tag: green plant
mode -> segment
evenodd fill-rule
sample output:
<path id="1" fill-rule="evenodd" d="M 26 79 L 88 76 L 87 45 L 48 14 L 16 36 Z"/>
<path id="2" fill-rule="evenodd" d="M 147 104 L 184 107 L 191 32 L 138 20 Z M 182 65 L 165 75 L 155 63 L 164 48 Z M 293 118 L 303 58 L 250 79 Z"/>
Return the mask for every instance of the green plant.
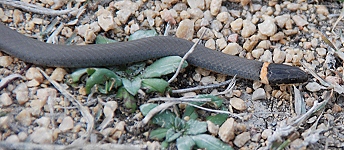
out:
<path id="1" fill-rule="evenodd" d="M 116 69 L 113 71 L 108 69 L 102 68 L 90 68 L 78 70 L 71 74 L 71 78 L 70 83 L 75 83 L 79 82 L 81 78 L 84 74 L 88 75 L 85 88 L 87 94 L 89 94 L 94 86 L 97 85 L 97 89 L 100 93 L 107 94 L 114 88 L 118 89 L 116 97 L 124 100 L 124 105 L 128 108 L 133 110 L 133 111 L 137 109 L 136 103 L 135 96 L 140 89 L 144 89 L 148 92 L 158 92 L 163 93 L 167 88 L 169 84 L 164 80 L 159 77 L 175 72 L 182 58 L 178 56 L 169 56 L 160 59 L 156 61 L 145 69 L 145 63 L 138 63 L 128 67 L 124 69 Z M 156 32 L 153 30 L 147 30 L 145 31 L 138 31 L 133 34 L 129 39 L 136 39 L 149 36 L 155 36 Z M 115 42 L 114 40 L 110 40 L 102 36 L 98 36 L 96 43 L 108 43 Z M 188 65 L 185 61 L 182 67 L 184 68 Z"/>
<path id="2" fill-rule="evenodd" d="M 228 150 L 233 149 L 229 146 L 218 139 L 210 135 L 206 134 L 207 128 L 207 124 L 206 122 L 195 120 L 199 117 L 193 106 L 187 106 L 184 111 L 183 118 L 186 118 L 188 115 L 189 120 L 184 120 L 178 117 L 168 109 L 160 113 L 155 115 L 151 120 L 151 124 L 156 124 L 160 126 L 160 128 L 151 131 L 149 138 L 156 140 L 163 140 L 162 147 L 167 148 L 170 143 L 176 141 L 176 145 L 178 149 L 204 148 L 208 150 L 213 150 L 224 149 Z M 211 98 L 211 102 L 192 102 L 193 104 L 198 106 L 206 104 L 211 104 L 216 107 L 222 106 L 223 100 L 217 96 L 207 95 L 202 95 L 197 98 Z M 159 105 L 155 104 L 145 104 L 140 106 L 140 109 L 143 115 L 145 116 L 154 108 Z M 221 118 L 217 117 L 218 120 L 229 117 L 226 115 Z"/>

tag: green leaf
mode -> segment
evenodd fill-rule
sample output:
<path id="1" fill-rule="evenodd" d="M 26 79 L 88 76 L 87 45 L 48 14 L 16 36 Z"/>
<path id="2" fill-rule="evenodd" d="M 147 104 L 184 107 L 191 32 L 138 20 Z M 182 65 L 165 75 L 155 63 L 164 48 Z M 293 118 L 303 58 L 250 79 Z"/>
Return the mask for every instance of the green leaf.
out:
<path id="1" fill-rule="evenodd" d="M 173 125 L 175 129 L 179 131 L 179 130 L 182 131 L 180 130 L 185 130 L 185 126 L 186 127 L 185 121 L 178 117 L 175 117 L 174 124 Z"/>
<path id="2" fill-rule="evenodd" d="M 117 42 L 116 40 L 110 39 L 104 36 L 100 35 L 99 34 L 96 38 L 95 43 L 98 44 L 107 44 Z"/>
<path id="3" fill-rule="evenodd" d="M 206 134 L 198 134 L 200 135 L 190 136 L 196 144 L 197 147 L 200 148 L 210 150 L 232 150 L 234 149 L 230 146 L 226 144 L 220 140 L 210 135 Z"/>
<path id="4" fill-rule="evenodd" d="M 217 125 L 222 125 L 227 119 L 228 118 L 228 114 L 217 114 L 213 116 L 208 116 L 206 119 Z"/>
<path id="5" fill-rule="evenodd" d="M 182 134 L 182 132 L 178 131 L 180 132 L 177 132 L 173 129 L 171 128 L 167 130 L 166 135 L 166 140 L 164 141 L 171 142 L 175 140 L 181 136 Z"/>
<path id="6" fill-rule="evenodd" d="M 141 86 L 141 82 L 142 82 L 141 78 L 137 77 L 132 81 L 131 81 L 125 78 L 122 78 L 123 85 L 125 88 L 130 94 L 135 96 L 140 88 Z"/>
<path id="7" fill-rule="evenodd" d="M 70 83 L 74 83 L 79 82 L 80 78 L 85 74 L 87 73 L 87 69 L 85 68 L 83 69 L 78 69 L 78 70 L 73 72 L 70 76 Z"/>
<path id="8" fill-rule="evenodd" d="M 153 124 L 155 124 L 159 125 L 164 128 L 172 128 L 174 124 L 175 118 L 176 117 L 175 114 L 168 110 L 166 110 L 160 113 L 155 115 L 151 120 Z"/>
<path id="9" fill-rule="evenodd" d="M 193 140 L 190 136 L 183 136 L 179 138 L 178 138 L 176 142 L 177 149 L 180 150 L 191 150 L 196 143 Z"/>
<path id="10" fill-rule="evenodd" d="M 195 120 L 192 119 L 186 122 L 187 126 L 185 134 L 190 135 L 195 135 L 203 133 L 207 131 L 207 124 L 206 122 L 202 122 Z"/>
<path id="11" fill-rule="evenodd" d="M 167 56 L 156 61 L 152 64 L 146 68 L 142 75 L 143 78 L 147 78 L 160 77 L 163 75 L 166 75 L 175 72 L 182 58 L 178 56 Z M 182 66 L 182 68 L 184 68 L 188 65 L 186 61 L 185 61 Z"/>
<path id="12" fill-rule="evenodd" d="M 140 110 L 143 116 L 146 116 L 149 112 L 150 111 L 154 108 L 158 106 L 157 104 L 149 103 L 145 104 L 144 104 L 140 106 Z"/>
<path id="13" fill-rule="evenodd" d="M 205 95 L 200 95 L 196 97 L 199 98 L 211 98 L 211 102 L 209 102 L 213 105 L 214 105 L 215 108 L 219 108 L 222 104 L 223 103 L 223 99 L 217 96 L 212 95 L 208 94 L 203 94 Z"/>
<path id="14" fill-rule="evenodd" d="M 189 118 L 190 119 L 197 119 L 198 117 L 198 115 L 196 111 L 195 107 L 187 105 L 185 109 L 185 111 L 183 115 L 183 117 L 184 119 L 187 115 Z"/>
<path id="15" fill-rule="evenodd" d="M 118 89 L 116 94 L 116 98 L 121 99 L 123 99 L 124 103 L 124 106 L 127 108 L 133 110 L 131 111 L 135 111 L 137 107 L 136 101 L 135 97 L 130 94 L 129 93 L 124 87 L 122 87 Z"/>
<path id="16" fill-rule="evenodd" d="M 134 40 L 142 38 L 150 37 L 155 36 L 159 35 L 158 34 L 155 30 L 139 30 L 137 31 L 131 35 L 129 36 L 128 41 Z"/>
<path id="17" fill-rule="evenodd" d="M 157 128 L 159 129 L 152 130 L 150 133 L 149 138 L 155 140 L 161 140 L 166 137 L 166 134 L 169 129 L 163 128 Z"/>
<path id="18" fill-rule="evenodd" d="M 153 92 L 158 91 L 156 92 L 164 93 L 166 88 L 167 88 L 169 84 L 165 80 L 161 79 L 157 79 L 151 78 L 153 79 L 142 79 L 142 87 L 148 90 L 146 91 L 149 92 Z"/>
<path id="19" fill-rule="evenodd" d="M 90 71 L 92 73 L 90 77 L 87 79 L 85 88 L 87 93 L 88 94 L 89 94 L 92 87 L 96 84 L 104 85 L 106 81 L 109 81 L 110 79 L 114 79 L 115 81 L 114 87 L 118 87 L 118 86 L 122 85 L 122 82 L 120 78 L 113 72 L 107 69 L 99 68 L 95 68 L 94 71 L 90 69 L 87 69 L 89 74 Z"/>

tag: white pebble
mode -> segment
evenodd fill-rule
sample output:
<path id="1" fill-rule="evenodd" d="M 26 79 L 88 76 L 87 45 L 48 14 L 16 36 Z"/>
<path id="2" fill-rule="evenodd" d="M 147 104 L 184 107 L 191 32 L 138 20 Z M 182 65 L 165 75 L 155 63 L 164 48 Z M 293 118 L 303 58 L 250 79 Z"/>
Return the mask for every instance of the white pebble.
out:
<path id="1" fill-rule="evenodd" d="M 3 93 L 2 95 L 1 93 L 0 100 L 1 104 L 4 106 L 9 106 L 13 103 L 12 99 L 9 95 L 8 93 Z"/>
<path id="2" fill-rule="evenodd" d="M 263 88 L 259 88 L 255 90 L 252 95 L 252 100 L 261 100 L 266 99 L 266 94 L 264 89 Z"/>
<path id="3" fill-rule="evenodd" d="M 271 36 L 275 34 L 277 30 L 277 27 L 275 23 L 274 24 L 275 20 L 271 17 L 264 17 L 264 19 L 265 19 L 263 23 L 258 24 L 258 25 L 259 33 L 260 31 L 263 35 L 270 36 Z"/>
<path id="4" fill-rule="evenodd" d="M 247 107 L 245 101 L 239 98 L 234 98 L 236 97 L 230 99 L 230 105 L 237 110 L 242 111 L 246 109 Z"/>
<path id="5" fill-rule="evenodd" d="M 228 45 L 221 51 L 226 54 L 235 55 L 239 54 L 242 50 L 242 48 L 239 44 L 235 43 L 228 43 Z"/>
<path id="6" fill-rule="evenodd" d="M 63 132 L 65 132 L 73 128 L 74 127 L 74 123 L 73 118 L 72 118 L 69 116 L 68 116 L 64 118 L 59 126 L 59 129 Z"/>
<path id="7" fill-rule="evenodd" d="M 243 28 L 241 32 L 241 35 L 245 38 L 249 37 L 256 32 L 256 26 L 249 20 L 244 20 L 243 23 Z"/>
<path id="8" fill-rule="evenodd" d="M 176 36 L 179 38 L 188 39 L 186 40 L 191 40 L 193 38 L 194 30 L 194 22 L 188 19 L 185 19 L 180 22 L 176 32 Z"/>

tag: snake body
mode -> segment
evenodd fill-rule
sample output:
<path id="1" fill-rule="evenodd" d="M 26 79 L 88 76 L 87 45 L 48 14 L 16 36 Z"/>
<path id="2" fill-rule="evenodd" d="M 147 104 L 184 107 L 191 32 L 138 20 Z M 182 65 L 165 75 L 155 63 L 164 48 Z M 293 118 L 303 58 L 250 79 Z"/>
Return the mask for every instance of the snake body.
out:
<path id="1" fill-rule="evenodd" d="M 125 42 L 119 42 L 108 44 L 74 45 L 62 45 L 48 44 L 25 36 L 11 29 L 0 23 L 0 47 L 1 51 L 18 58 L 26 62 L 44 66 L 77 68 L 86 67 L 92 67 L 111 66 L 141 61 L 156 58 L 175 55 L 182 56 L 193 46 L 193 42 L 178 38 L 166 36 L 160 36 L 145 38 L 137 40 Z M 232 76 L 236 75 L 239 77 L 252 80 L 260 80 L 263 63 L 258 61 L 247 59 L 225 54 L 214 50 L 209 49 L 201 45 L 197 45 L 195 51 L 186 59 L 190 64 Z M 308 78 L 307 74 L 297 67 L 290 66 L 279 64 L 270 64 L 268 68 L 268 72 L 267 76 L 270 83 L 274 84 L 287 83 L 294 83 L 305 82 Z M 271 70 L 270 68 L 275 68 Z"/>

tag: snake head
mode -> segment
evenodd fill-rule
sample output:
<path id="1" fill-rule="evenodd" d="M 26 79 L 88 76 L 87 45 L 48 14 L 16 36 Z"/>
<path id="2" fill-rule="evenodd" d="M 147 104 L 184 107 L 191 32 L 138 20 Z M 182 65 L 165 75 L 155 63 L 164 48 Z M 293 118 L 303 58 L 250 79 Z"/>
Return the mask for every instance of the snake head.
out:
<path id="1" fill-rule="evenodd" d="M 302 83 L 308 81 L 308 74 L 300 69 L 300 68 L 293 66 L 286 65 L 282 64 L 269 64 L 267 68 L 267 78 L 269 82 L 269 84 L 291 84 Z"/>

